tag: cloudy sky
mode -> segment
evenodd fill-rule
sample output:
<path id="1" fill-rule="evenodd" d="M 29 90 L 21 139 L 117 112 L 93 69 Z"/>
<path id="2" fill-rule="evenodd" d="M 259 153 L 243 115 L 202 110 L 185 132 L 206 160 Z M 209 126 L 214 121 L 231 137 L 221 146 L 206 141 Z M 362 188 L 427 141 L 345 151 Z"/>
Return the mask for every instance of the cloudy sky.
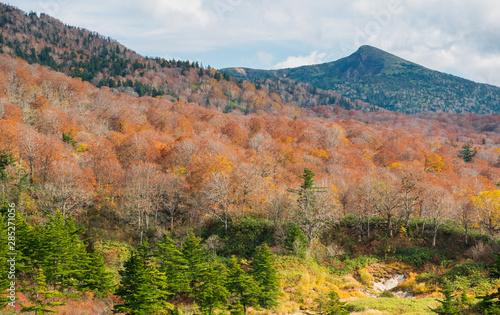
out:
<path id="1" fill-rule="evenodd" d="M 364 44 L 372 45 L 429 68 L 453 74 L 477 81 L 500 86 L 500 0 L 256 0 L 85 0 L 4 0 L 25 11 L 44 12 L 61 20 L 67 24 L 86 28 L 117 40 L 142 55 L 198 61 L 216 68 L 237 66 L 259 68 L 280 68 L 332 61 L 348 55 Z"/>

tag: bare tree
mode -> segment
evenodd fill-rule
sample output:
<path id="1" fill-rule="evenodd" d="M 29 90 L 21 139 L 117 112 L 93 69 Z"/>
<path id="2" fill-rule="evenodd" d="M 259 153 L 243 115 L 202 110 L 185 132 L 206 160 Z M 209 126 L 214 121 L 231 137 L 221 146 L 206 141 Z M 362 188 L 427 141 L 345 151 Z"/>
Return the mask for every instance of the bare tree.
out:
<path id="1" fill-rule="evenodd" d="M 443 225 L 447 219 L 451 218 L 456 204 L 450 193 L 445 189 L 439 186 L 432 186 L 428 187 L 424 193 L 422 208 L 422 213 L 424 217 L 431 220 L 433 231 L 433 235 L 432 246 L 435 247 L 436 243 L 437 234 L 439 227 Z"/>

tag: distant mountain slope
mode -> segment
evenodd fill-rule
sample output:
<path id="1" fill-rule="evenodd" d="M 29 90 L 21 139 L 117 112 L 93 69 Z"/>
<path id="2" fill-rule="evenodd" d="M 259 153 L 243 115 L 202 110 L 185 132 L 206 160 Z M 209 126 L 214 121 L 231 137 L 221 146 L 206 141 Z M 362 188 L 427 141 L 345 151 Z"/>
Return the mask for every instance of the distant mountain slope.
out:
<path id="1" fill-rule="evenodd" d="M 321 90 L 304 83 L 284 79 L 255 85 L 245 81 L 233 78 L 214 69 L 200 67 L 199 62 L 167 60 L 160 58 L 145 58 L 116 41 L 92 31 L 67 25 L 56 19 L 45 14 L 26 13 L 12 6 L 0 3 L 0 52 L 23 59 L 32 64 L 40 64 L 73 77 L 78 77 L 98 87 L 107 86 L 113 89 L 135 96 L 167 97 L 173 100 L 181 100 L 228 112 L 233 110 L 248 113 L 259 111 L 277 111 L 287 107 L 307 107 L 312 108 L 319 105 L 337 106 L 347 109 L 358 109 L 366 111 L 381 111 L 378 107 L 358 101 L 353 101 L 330 90 Z"/>
<path id="2" fill-rule="evenodd" d="M 371 46 L 362 46 L 354 54 L 336 61 L 322 64 L 277 70 L 261 70 L 241 68 L 227 68 L 222 71 L 239 78 L 258 80 L 276 77 L 281 78 L 287 78 L 307 83 L 322 89 L 331 89 L 352 99 L 360 99 L 366 102 L 391 110 L 409 113 L 427 111 L 461 112 L 465 111 L 479 113 L 500 113 L 500 88 L 485 84 L 481 84 L 451 75 L 428 69 Z"/>

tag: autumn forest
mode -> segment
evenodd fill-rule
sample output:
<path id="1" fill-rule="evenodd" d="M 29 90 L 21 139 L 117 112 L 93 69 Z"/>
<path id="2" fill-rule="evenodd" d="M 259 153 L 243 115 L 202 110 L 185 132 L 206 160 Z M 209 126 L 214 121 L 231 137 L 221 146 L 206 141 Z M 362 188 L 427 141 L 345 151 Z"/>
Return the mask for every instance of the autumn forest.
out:
<path id="1" fill-rule="evenodd" d="M 282 77 L 247 82 L 196 62 L 144 58 L 99 34 L 67 26 L 48 16 L 24 13 L 2 4 L 0 67 L 0 174 L 3 202 L 0 253 L 3 314 L 9 314 L 9 300 L 8 227 L 15 223 L 15 311 L 38 315 L 53 309 L 63 314 L 302 314 L 360 314 L 371 309 L 391 314 L 433 314 L 496 314 L 499 308 L 500 264 L 499 256 L 500 184 L 500 115 L 442 112 L 399 113 Z M 405 278 L 393 289 L 377 291 L 373 285 L 399 274 Z"/>

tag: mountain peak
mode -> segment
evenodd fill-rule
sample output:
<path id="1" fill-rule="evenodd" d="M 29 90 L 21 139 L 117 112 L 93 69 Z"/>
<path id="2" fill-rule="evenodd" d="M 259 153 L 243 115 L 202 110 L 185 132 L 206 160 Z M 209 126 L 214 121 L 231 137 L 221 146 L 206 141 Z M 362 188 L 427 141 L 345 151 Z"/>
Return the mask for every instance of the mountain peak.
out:
<path id="1" fill-rule="evenodd" d="M 266 71 L 253 69 L 246 69 L 246 76 L 229 69 L 224 70 L 240 78 L 251 79 L 276 78 L 286 78 L 310 84 L 317 88 L 334 91 L 352 99 L 359 99 L 366 102 L 386 109 L 410 113 L 422 111 L 437 111 L 458 112 L 467 111 L 481 113 L 500 112 L 500 88 L 477 83 L 451 75 L 429 69 L 372 46 L 363 45 L 354 53 L 344 58 L 332 62 L 289 69 L 271 70 Z"/>

